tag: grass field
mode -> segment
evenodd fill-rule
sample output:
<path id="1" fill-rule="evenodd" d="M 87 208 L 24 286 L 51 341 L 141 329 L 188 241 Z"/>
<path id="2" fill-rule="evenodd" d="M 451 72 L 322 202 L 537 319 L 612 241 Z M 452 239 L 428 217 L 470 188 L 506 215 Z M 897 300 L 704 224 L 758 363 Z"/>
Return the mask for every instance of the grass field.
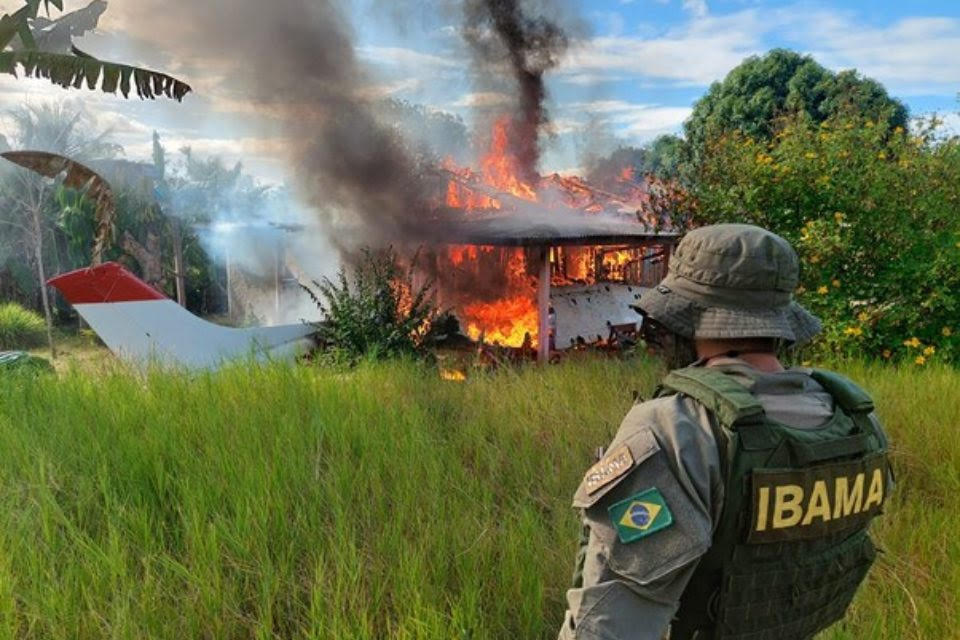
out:
<path id="1" fill-rule="evenodd" d="M 632 390 L 649 393 L 655 371 L 637 362 L 589 361 L 552 367 L 476 376 L 461 384 L 438 380 L 436 372 L 410 364 L 369 365 L 348 373 L 291 366 L 237 367 L 211 376 L 155 375 L 143 380 L 114 367 L 78 368 L 40 379 L 0 378 L 0 638 L 250 638 L 553 639 L 560 621 L 579 528 L 569 500 L 596 446 L 606 443 L 631 402 Z M 822 636 L 829 639 L 960 639 L 960 450 L 960 372 L 944 369 L 885 369 L 851 364 L 845 369 L 878 396 L 880 413 L 894 441 L 898 487 L 876 532 L 883 553 L 845 622 Z"/>

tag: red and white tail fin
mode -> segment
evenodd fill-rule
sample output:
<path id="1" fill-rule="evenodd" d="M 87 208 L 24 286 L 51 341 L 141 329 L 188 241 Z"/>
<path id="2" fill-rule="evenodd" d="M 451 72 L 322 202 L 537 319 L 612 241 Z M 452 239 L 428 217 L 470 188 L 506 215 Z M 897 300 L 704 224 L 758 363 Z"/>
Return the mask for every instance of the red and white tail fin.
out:
<path id="1" fill-rule="evenodd" d="M 241 329 L 218 326 L 196 317 L 117 263 L 106 263 L 96 267 L 81 269 L 52 278 L 47 283 L 59 290 L 111 350 L 120 358 L 140 365 L 153 362 L 196 369 L 215 368 L 226 361 L 245 357 L 291 359 L 311 346 L 310 334 L 315 330 L 307 324 Z"/>

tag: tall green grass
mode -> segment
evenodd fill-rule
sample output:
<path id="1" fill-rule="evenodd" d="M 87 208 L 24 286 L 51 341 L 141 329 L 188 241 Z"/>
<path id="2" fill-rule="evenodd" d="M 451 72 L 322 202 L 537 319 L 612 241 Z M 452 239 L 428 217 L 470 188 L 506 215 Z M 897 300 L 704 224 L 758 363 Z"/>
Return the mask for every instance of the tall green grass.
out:
<path id="1" fill-rule="evenodd" d="M 240 366 L 211 375 L 156 374 L 145 379 L 108 371 L 99 376 L 76 372 L 57 378 L 5 377 L 0 385 L 0 638 L 257 638 L 545 639 L 556 637 L 572 568 L 579 525 L 569 499 L 596 447 L 610 439 L 636 390 L 650 392 L 654 370 L 636 363 L 587 361 L 554 367 L 476 376 L 462 384 L 440 381 L 433 370 L 406 363 L 363 366 L 349 373 L 288 366 Z M 846 622 L 825 638 L 957 638 L 960 580 L 957 425 L 959 373 L 946 370 L 915 371 L 857 368 L 853 373 L 880 395 L 880 410 L 895 441 L 898 489 L 877 532 L 884 553 Z"/>
<path id="2" fill-rule="evenodd" d="M 15 303 L 2 303 L 0 307 L 0 350 L 28 349 L 40 346 L 44 342 L 46 335 L 46 327 L 43 317 Z"/>

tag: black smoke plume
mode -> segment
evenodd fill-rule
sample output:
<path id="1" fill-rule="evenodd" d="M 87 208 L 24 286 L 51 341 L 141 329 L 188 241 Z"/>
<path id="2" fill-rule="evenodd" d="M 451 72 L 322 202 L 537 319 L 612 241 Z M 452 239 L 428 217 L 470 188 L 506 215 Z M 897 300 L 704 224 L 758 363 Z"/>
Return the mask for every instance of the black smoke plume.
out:
<path id="1" fill-rule="evenodd" d="M 540 156 L 539 135 L 543 126 L 548 123 L 548 115 L 544 104 L 546 97 L 544 74 L 556 66 L 570 44 L 570 38 L 562 27 L 543 15 L 529 16 L 522 0 L 465 0 L 466 23 L 464 34 L 481 65 L 495 68 L 505 62 L 509 65 L 517 85 L 517 108 L 513 121 L 511 140 L 511 150 L 529 182 L 535 183 Z"/>
<path id="2" fill-rule="evenodd" d="M 426 207 L 421 167 L 397 131 L 380 123 L 374 112 L 370 81 L 356 56 L 351 29 L 336 0 L 273 0 L 267 1 L 207 0 L 175 3 L 147 0 L 142 14 L 155 23 L 161 20 L 164 31 L 202 76 L 221 76 L 219 87 L 198 87 L 198 99 L 214 96 L 242 114 L 252 111 L 269 123 L 271 136 L 279 134 L 287 146 L 286 151 L 301 196 L 318 211 L 334 246 L 346 252 L 362 244 L 383 245 L 419 235 L 417 223 Z"/>

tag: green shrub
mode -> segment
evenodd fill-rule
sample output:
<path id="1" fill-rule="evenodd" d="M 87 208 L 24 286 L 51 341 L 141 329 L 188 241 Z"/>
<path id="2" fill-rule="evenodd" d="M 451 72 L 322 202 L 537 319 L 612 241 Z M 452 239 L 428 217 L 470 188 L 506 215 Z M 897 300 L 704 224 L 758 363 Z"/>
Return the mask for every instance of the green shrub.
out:
<path id="1" fill-rule="evenodd" d="M 824 320 L 825 331 L 813 348 L 822 354 L 908 361 L 915 366 L 929 366 L 933 361 L 960 362 L 960 328 L 956 323 L 960 305 L 960 234 L 960 136 L 944 138 L 935 121 L 911 131 L 858 117 L 840 117 L 816 124 L 801 116 L 782 119 L 772 142 L 729 133 L 710 140 L 692 190 L 699 208 L 695 217 L 700 223 L 747 222 L 768 228 L 791 241 L 802 260 L 801 281 L 796 293 L 801 302 Z"/>
<path id="2" fill-rule="evenodd" d="M 335 282 L 328 278 L 312 282 L 316 288 L 303 287 L 317 305 L 325 319 L 316 325 L 319 342 L 325 346 L 324 358 L 341 362 L 355 362 L 362 358 L 380 359 L 406 355 L 425 355 L 434 322 L 440 315 L 434 301 L 432 283 L 414 286 L 414 265 L 403 266 L 392 249 L 377 251 L 364 249 L 350 275 L 341 267 Z"/>
<path id="3" fill-rule="evenodd" d="M 41 346 L 45 338 L 45 323 L 42 316 L 15 303 L 0 304 L 0 350 L 23 349 Z"/>

